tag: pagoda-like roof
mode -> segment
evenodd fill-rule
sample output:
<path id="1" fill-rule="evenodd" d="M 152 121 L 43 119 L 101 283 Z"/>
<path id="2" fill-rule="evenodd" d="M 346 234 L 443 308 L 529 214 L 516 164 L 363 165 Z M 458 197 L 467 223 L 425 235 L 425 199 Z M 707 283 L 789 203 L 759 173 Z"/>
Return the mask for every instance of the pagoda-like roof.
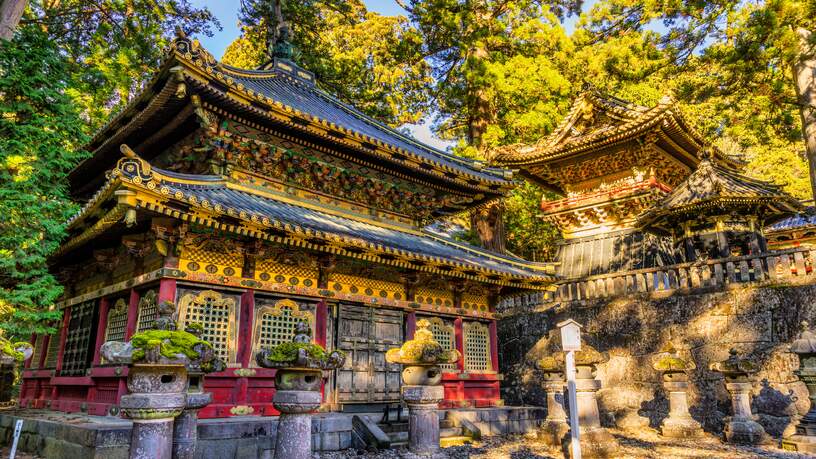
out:
<path id="1" fill-rule="evenodd" d="M 74 236 L 64 244 L 56 256 L 61 257 L 120 223 L 126 207 L 144 209 L 152 213 L 168 215 L 176 219 L 241 235 L 375 262 L 491 283 L 529 288 L 543 288 L 554 281 L 553 264 L 535 263 L 507 255 L 502 255 L 424 231 L 367 220 L 330 209 L 256 189 L 223 176 L 182 174 L 156 169 L 124 147 L 129 156 L 121 158 L 103 186 L 77 215 L 69 221 L 69 231 Z"/>
<path id="2" fill-rule="evenodd" d="M 655 128 L 663 129 L 667 135 L 676 136 L 686 147 L 695 152 L 705 145 L 705 141 L 684 119 L 677 110 L 672 99 L 668 96 L 661 99 L 658 104 L 651 108 L 637 105 L 613 96 L 602 94 L 594 90 L 587 90 L 576 99 L 567 115 L 550 135 L 533 144 L 516 144 L 500 147 L 496 152 L 494 157 L 499 164 L 518 166 L 545 161 L 559 157 L 609 145 L 637 136 Z"/>
<path id="3" fill-rule="evenodd" d="M 524 175 L 546 187 L 562 192 L 566 183 L 560 183 L 558 170 L 570 161 L 578 162 L 586 160 L 591 154 L 609 150 L 613 156 L 621 154 L 612 150 L 617 145 L 651 136 L 660 148 L 690 170 L 700 161 L 699 154 L 708 143 L 683 117 L 670 96 L 663 97 L 654 107 L 645 107 L 590 89 L 579 95 L 566 116 L 551 134 L 532 144 L 513 144 L 497 148 L 492 154 L 496 163 L 503 166 L 521 169 Z M 732 162 L 721 153 L 715 150 L 714 154 L 717 161 Z"/>
<path id="4" fill-rule="evenodd" d="M 512 174 L 509 170 L 484 166 L 482 162 L 457 156 L 431 147 L 367 116 L 355 108 L 338 100 L 318 87 L 313 74 L 286 60 L 276 59 L 263 70 L 242 70 L 220 63 L 194 40 L 181 36 L 175 39 L 155 77 L 138 96 L 95 135 L 86 148 L 92 152 L 92 157 L 80 164 L 70 175 L 73 193 L 78 196 L 86 196 L 99 186 L 102 173 L 113 166 L 118 158 L 118 144 L 127 143 L 146 153 L 145 159 L 150 160 L 150 154 L 161 151 L 157 146 L 172 144 L 174 131 L 183 124 L 181 117 L 192 117 L 191 103 L 225 116 L 237 116 L 248 122 L 279 131 L 294 139 L 329 148 L 345 159 L 357 162 L 381 171 L 436 184 L 441 187 L 480 196 L 473 205 L 499 197 L 513 186 Z"/>
<path id="5" fill-rule="evenodd" d="M 658 204 L 638 217 L 638 226 L 663 234 L 670 234 L 679 222 L 693 220 L 706 215 L 725 215 L 735 212 L 751 214 L 761 218 L 763 224 L 771 224 L 799 211 L 803 208 L 798 201 L 772 183 L 748 177 L 704 159 L 693 173 Z"/>
<path id="6" fill-rule="evenodd" d="M 816 228 L 816 208 L 810 206 L 801 211 L 796 214 L 783 219 L 769 226 L 766 230 L 766 234 L 791 231 Z"/>

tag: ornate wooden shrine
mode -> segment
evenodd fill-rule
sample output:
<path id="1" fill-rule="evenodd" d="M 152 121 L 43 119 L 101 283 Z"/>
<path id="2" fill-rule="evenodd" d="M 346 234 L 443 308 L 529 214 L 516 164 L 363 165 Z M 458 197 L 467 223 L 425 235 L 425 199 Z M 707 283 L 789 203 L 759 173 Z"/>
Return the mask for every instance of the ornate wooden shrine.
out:
<path id="1" fill-rule="evenodd" d="M 314 75 L 281 56 L 259 70 L 243 70 L 220 64 L 194 40 L 177 37 L 159 71 L 138 97 L 99 131 L 87 147 L 93 154 L 70 174 L 71 192 L 85 206 L 69 223 L 69 236 L 51 262 L 66 289 L 59 307 L 65 312 L 57 334 L 33 337 L 36 352 L 24 372 L 20 398 L 21 405 L 95 414 L 116 413 L 119 398 L 124 394 L 127 368 L 103 362 L 98 349 L 105 340 L 124 340 L 153 323 L 158 301 L 175 301 L 179 323 L 202 323 L 204 336 L 228 364 L 227 371 L 208 375 L 205 388 L 213 393 L 215 401 L 201 412 L 204 418 L 250 413 L 273 416 L 274 370 L 256 367 L 254 355 L 262 347 L 290 341 L 299 320 L 310 323 L 318 344 L 347 352 L 346 364 L 325 378 L 324 397 L 331 409 L 367 408 L 400 399 L 400 367 L 385 361 L 385 351 L 412 336 L 417 317 L 429 318 L 438 342 L 465 355 L 463 360 L 444 369 L 446 406 L 490 406 L 500 402 L 494 303 L 500 294 L 545 289 L 553 282 L 553 267 L 486 251 L 421 229 L 437 217 L 473 209 L 500 197 L 513 186 L 511 172 L 438 151 L 381 124 L 317 88 Z"/>
<path id="2" fill-rule="evenodd" d="M 644 107 L 588 89 L 577 98 L 566 117 L 552 134 L 531 145 L 518 144 L 499 148 L 494 154 L 498 164 L 519 169 L 524 177 L 565 197 L 555 201 L 542 200 L 543 218 L 552 222 L 561 230 L 564 240 L 558 252 L 559 273 L 566 278 L 579 278 L 590 275 L 670 264 L 675 262 L 670 240 L 645 233 L 636 228 L 637 216 L 659 202 L 668 192 L 686 179 L 701 160 L 706 142 L 683 118 L 670 97 L 665 97 L 654 107 Z M 713 161 L 733 168 L 732 161 L 715 150 Z"/>
<path id="3" fill-rule="evenodd" d="M 638 217 L 638 226 L 652 233 L 671 237 L 675 245 L 675 253 L 683 262 L 761 254 L 768 250 L 763 228 L 794 214 L 803 208 L 798 201 L 771 183 L 747 177 L 704 159 L 690 176 L 659 203 Z"/>
<path id="4" fill-rule="evenodd" d="M 811 206 L 806 208 L 797 214 L 786 218 L 765 228 L 764 234 L 767 242 L 768 248 L 774 250 L 781 250 L 795 248 L 812 248 L 816 247 L 816 208 Z"/>

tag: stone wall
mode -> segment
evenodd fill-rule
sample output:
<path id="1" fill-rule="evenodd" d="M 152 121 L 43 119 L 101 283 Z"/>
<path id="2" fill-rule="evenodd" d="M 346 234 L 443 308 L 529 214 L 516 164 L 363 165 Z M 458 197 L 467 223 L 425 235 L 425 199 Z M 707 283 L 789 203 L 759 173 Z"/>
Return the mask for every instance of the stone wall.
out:
<path id="1" fill-rule="evenodd" d="M 754 381 L 753 411 L 770 434 L 779 436 L 807 411 L 809 404 L 806 388 L 792 372 L 799 367 L 797 357 L 788 351 L 788 346 L 798 332 L 801 320 L 816 322 L 816 285 L 779 286 L 766 285 L 729 288 L 724 291 L 692 294 L 676 294 L 662 298 L 643 294 L 614 299 L 602 299 L 556 305 L 546 308 L 506 312 L 498 324 L 500 365 L 505 377 L 502 396 L 508 404 L 547 405 L 534 362 L 542 357 L 549 331 L 565 318 L 572 318 L 584 325 L 584 337 L 587 342 L 609 355 L 609 361 L 599 367 L 597 377 L 604 383 L 599 395 L 604 424 L 623 427 L 632 422 L 632 412 L 649 419 L 650 426 L 656 427 L 668 413 L 668 403 L 659 384 L 659 375 L 651 368 L 653 355 L 670 339 L 679 347 L 685 348 L 698 367 L 692 375 L 689 401 L 692 415 L 710 432 L 721 432 L 724 417 L 730 414 L 730 400 L 719 375 L 708 370 L 709 363 L 727 358 L 730 347 L 754 356 L 762 366 Z"/>

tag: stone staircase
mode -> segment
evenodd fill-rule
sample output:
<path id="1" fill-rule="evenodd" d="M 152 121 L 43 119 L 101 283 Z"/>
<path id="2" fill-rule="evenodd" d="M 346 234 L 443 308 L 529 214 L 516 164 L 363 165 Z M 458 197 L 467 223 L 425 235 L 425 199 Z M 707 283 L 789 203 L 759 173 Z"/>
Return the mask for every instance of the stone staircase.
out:
<path id="1" fill-rule="evenodd" d="M 365 449 L 374 450 L 408 448 L 408 416 L 407 409 L 401 409 L 392 411 L 387 415 L 382 416 L 376 423 L 372 421 L 372 416 L 355 416 L 354 423 L 355 437 L 361 439 L 360 443 L 365 443 Z M 440 411 L 440 440 L 440 447 L 458 446 L 472 442 L 480 437 L 479 429 L 468 422 L 451 417 L 445 411 Z M 358 443 L 358 447 L 363 445 Z"/>

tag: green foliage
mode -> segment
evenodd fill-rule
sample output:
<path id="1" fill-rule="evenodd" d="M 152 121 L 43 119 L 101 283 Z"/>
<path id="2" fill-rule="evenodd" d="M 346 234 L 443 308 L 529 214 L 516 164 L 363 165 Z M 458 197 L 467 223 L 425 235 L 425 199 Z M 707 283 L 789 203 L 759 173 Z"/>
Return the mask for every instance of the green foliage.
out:
<path id="1" fill-rule="evenodd" d="M 507 249 L 511 252 L 526 259 L 537 261 L 551 261 L 557 253 L 555 243 L 560 236 L 556 227 L 550 223 L 546 222 L 539 217 L 542 192 L 541 188 L 528 182 L 524 182 L 512 191 L 505 201 L 505 224 Z"/>
<path id="2" fill-rule="evenodd" d="M 24 342 L 12 342 L 4 338 L 0 337 L 0 353 L 11 357 L 18 362 L 22 362 L 25 357 L 24 352 L 16 350 L 22 348 L 31 349 L 32 347 L 30 343 Z"/>
<path id="3" fill-rule="evenodd" d="M 427 110 L 428 95 L 424 89 L 431 84 L 429 67 L 420 54 L 421 38 L 404 17 L 383 16 L 367 11 L 360 0 L 342 2 L 328 1 L 284 2 L 282 13 L 293 29 L 292 40 L 295 50 L 294 60 L 300 65 L 315 73 L 322 89 L 383 122 L 394 125 L 417 122 Z M 275 30 L 275 18 L 271 11 L 274 0 L 244 1 L 244 27 L 242 36 L 229 45 L 223 57 L 224 63 L 243 68 L 255 68 L 269 59 L 267 54 L 268 30 Z"/>
<path id="4" fill-rule="evenodd" d="M 144 359 L 146 350 L 159 347 L 161 355 L 169 359 L 175 359 L 180 353 L 191 359 L 197 359 L 201 357 L 194 347 L 199 344 L 211 349 L 211 345 L 207 342 L 186 331 L 174 330 L 149 330 L 132 335 L 131 342 L 134 348 L 132 359 L 135 363 Z"/>
<path id="5" fill-rule="evenodd" d="M 0 327 L 17 336 L 38 332 L 53 331 L 45 323 L 58 319 L 62 313 L 49 309 L 63 290 L 47 269 L 46 257 L 55 250 L 64 234 L 64 223 L 78 208 L 68 199 L 64 183 L 65 174 L 86 154 L 78 148 L 85 140 L 82 123 L 72 101 L 65 93 L 72 83 L 65 61 L 47 35 L 31 27 L 23 27 L 12 41 L 0 41 L 0 215 L 4 215 L 0 222 Z"/>
<path id="6" fill-rule="evenodd" d="M 274 362 L 294 362 L 297 358 L 298 354 L 301 349 L 305 350 L 308 356 L 316 360 L 325 360 L 327 356 L 325 349 L 321 346 L 313 343 L 285 342 L 269 348 L 269 353 L 265 355 L 267 359 Z"/>
<path id="7" fill-rule="evenodd" d="M 71 86 L 65 89 L 75 101 L 81 112 L 92 128 L 100 126 L 110 114 L 128 102 L 157 67 L 178 26 L 189 34 L 203 33 L 211 36 L 211 26 L 220 27 L 208 9 L 194 8 L 189 0 L 100 0 L 90 3 L 83 0 L 32 0 L 21 24 L 35 26 L 47 32 L 49 38 L 68 60 L 70 73 L 74 77 Z"/>

